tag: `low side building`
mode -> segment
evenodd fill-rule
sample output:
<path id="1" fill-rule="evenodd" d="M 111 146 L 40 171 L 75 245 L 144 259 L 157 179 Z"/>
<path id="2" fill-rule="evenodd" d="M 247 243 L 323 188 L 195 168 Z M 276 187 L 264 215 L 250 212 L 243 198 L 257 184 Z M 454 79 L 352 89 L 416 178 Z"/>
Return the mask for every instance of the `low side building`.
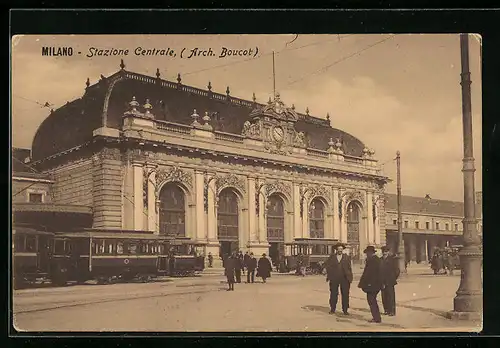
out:
<path id="1" fill-rule="evenodd" d="M 424 197 L 402 196 L 401 203 L 403 236 L 404 240 L 406 259 L 418 263 L 428 261 L 432 255 L 434 248 L 462 244 L 464 206 L 463 202 L 458 202 L 431 198 L 429 194 Z M 398 244 L 397 207 L 397 194 L 386 194 L 385 204 L 386 210 L 386 231 L 387 245 L 397 252 Z M 482 204 L 480 200 L 481 194 L 476 195 L 476 213 L 480 235 L 482 235 Z"/>

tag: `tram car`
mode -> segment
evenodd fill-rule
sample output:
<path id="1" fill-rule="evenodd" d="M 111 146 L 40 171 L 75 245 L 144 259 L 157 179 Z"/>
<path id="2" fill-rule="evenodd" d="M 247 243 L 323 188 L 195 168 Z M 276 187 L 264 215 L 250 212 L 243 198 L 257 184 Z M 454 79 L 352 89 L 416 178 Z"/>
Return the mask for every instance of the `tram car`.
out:
<path id="1" fill-rule="evenodd" d="M 285 257 L 286 268 L 288 272 L 296 270 L 297 272 L 300 256 L 303 261 L 303 265 L 306 269 L 306 273 L 315 274 L 322 274 L 324 271 L 324 263 L 333 252 L 334 245 L 338 243 L 338 239 L 314 238 L 297 238 L 291 243 L 285 244 L 285 253 L 289 255 Z"/>
<path id="2" fill-rule="evenodd" d="M 205 259 L 204 255 L 205 245 L 204 243 L 196 242 L 187 237 L 177 237 L 176 239 L 172 240 L 170 245 L 169 264 L 168 273 L 172 276 L 188 276 L 193 275 L 197 272 L 203 271 L 205 266 Z"/>
<path id="3" fill-rule="evenodd" d="M 156 235 L 150 232 L 134 231 L 85 230 L 80 232 L 55 233 L 54 240 L 54 248 L 51 278 L 56 285 L 63 285 L 69 281 L 75 281 L 82 282 L 93 279 L 100 283 L 111 283 L 119 280 L 126 281 L 137 279 L 148 281 L 162 273 L 161 255 L 166 255 L 170 247 L 170 239 Z"/>
<path id="4" fill-rule="evenodd" d="M 13 272 L 14 288 L 19 288 L 37 280 L 49 280 L 51 267 L 51 254 L 53 237 L 53 233 L 45 231 L 40 231 L 34 228 L 26 226 L 18 226 L 12 230 Z"/>

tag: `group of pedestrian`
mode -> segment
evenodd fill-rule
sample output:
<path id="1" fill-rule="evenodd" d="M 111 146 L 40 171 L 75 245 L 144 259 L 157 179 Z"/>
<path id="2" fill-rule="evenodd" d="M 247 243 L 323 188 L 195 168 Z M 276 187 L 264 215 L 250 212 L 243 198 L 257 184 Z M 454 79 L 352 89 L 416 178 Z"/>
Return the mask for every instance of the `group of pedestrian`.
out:
<path id="1" fill-rule="evenodd" d="M 227 279 L 228 287 L 227 291 L 234 291 L 234 283 L 241 283 L 241 276 L 246 270 L 247 274 L 247 283 L 255 283 L 255 276 L 261 277 L 265 284 L 267 279 L 271 277 L 272 263 L 267 257 L 265 253 L 263 253 L 261 258 L 257 261 L 257 260 L 252 252 L 248 253 L 248 252 L 244 255 L 240 250 L 239 254 L 235 252 L 230 256 L 223 258 L 223 265 Z M 256 270 L 258 274 L 255 274 Z"/>
<path id="2" fill-rule="evenodd" d="M 377 256 L 374 246 L 369 246 L 363 251 L 366 255 L 366 264 L 358 285 L 367 295 L 367 300 L 372 316 L 371 322 L 377 323 L 381 323 L 381 315 L 377 299 L 378 292 L 382 292 L 382 301 L 385 315 L 392 316 L 396 315 L 395 287 L 400 272 L 397 260 L 390 252 L 388 247 L 382 247 L 382 257 Z M 330 314 L 334 314 L 336 311 L 340 287 L 341 302 L 344 315 L 349 315 L 349 297 L 350 287 L 353 280 L 352 263 L 350 257 L 344 253 L 345 245 L 341 243 L 337 243 L 333 248 L 337 251 L 330 256 L 325 263 L 326 273 L 326 281 L 329 282 L 330 294 L 329 305 L 330 303 Z"/>
<path id="3" fill-rule="evenodd" d="M 459 263 L 458 251 L 452 248 L 436 248 L 430 261 L 432 269 L 435 275 L 442 274 L 446 274 L 453 275 L 453 272 Z"/>

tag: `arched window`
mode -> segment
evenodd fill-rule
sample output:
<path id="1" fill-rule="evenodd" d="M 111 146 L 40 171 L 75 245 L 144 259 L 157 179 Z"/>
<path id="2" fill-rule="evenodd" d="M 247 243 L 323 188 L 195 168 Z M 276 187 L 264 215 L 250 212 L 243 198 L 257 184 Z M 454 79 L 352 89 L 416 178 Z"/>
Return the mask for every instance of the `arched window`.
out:
<path id="1" fill-rule="evenodd" d="M 185 236 L 185 200 L 184 193 L 180 187 L 173 183 L 167 183 L 162 189 L 160 193 L 160 207 L 159 211 L 160 229 L 160 234 L 175 236 Z"/>
<path id="2" fill-rule="evenodd" d="M 268 198 L 267 207 L 267 237 L 270 242 L 275 241 L 284 241 L 284 204 L 282 199 L 278 194 L 273 194 Z"/>
<path id="3" fill-rule="evenodd" d="M 359 243 L 359 234 L 360 216 L 360 212 L 359 208 L 357 204 L 353 202 L 350 202 L 347 208 L 347 239 L 348 243 Z"/>
<path id="4" fill-rule="evenodd" d="M 221 241 L 238 241 L 238 199 L 235 193 L 231 189 L 227 188 L 222 190 L 219 196 L 218 206 L 217 210 L 218 214 L 218 239 Z"/>
<path id="5" fill-rule="evenodd" d="M 324 216 L 324 204 L 320 199 L 314 198 L 309 207 L 310 232 L 310 238 L 324 238 L 324 225 L 325 221 Z"/>

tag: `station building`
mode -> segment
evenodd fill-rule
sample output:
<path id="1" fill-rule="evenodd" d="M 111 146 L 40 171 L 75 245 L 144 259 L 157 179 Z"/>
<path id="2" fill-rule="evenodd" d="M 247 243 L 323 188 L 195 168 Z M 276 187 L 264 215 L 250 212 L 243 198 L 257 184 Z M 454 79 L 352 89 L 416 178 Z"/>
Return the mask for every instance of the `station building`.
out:
<path id="1" fill-rule="evenodd" d="M 464 206 L 463 202 L 435 199 L 428 194 L 424 197 L 401 196 L 402 227 L 406 258 L 409 261 L 418 263 L 427 261 L 431 258 L 435 247 L 442 248 L 447 246 L 463 244 L 463 230 Z M 397 200 L 397 194 L 386 194 L 385 206 L 386 210 L 386 234 L 387 244 L 394 251 L 398 251 Z M 477 191 L 475 210 L 478 223 L 477 228 L 482 239 L 482 193 Z"/>
<path id="2" fill-rule="evenodd" d="M 162 79 L 159 72 L 153 77 L 127 71 L 122 61 L 119 71 L 92 84 L 88 80 L 82 97 L 52 111 L 39 127 L 33 141 L 29 165 L 50 179 L 50 201 L 62 205 L 77 205 L 90 208 L 94 228 L 117 230 L 146 230 L 170 236 L 184 236 L 206 244 L 206 252 L 217 255 L 237 249 L 251 250 L 258 255 L 265 252 L 272 257 L 285 250 L 284 245 L 298 238 L 322 238 L 337 239 L 348 244 L 355 259 L 360 259 L 365 245 L 381 246 L 386 243 L 385 228 L 384 187 L 388 180 L 381 172 L 373 151 L 353 135 L 332 127 L 330 118 L 322 119 L 286 106 L 278 94 L 265 103 L 233 97 L 228 86 L 225 94 L 214 93 L 210 82 L 205 90 L 183 84 L 180 74 L 175 82 Z"/>

